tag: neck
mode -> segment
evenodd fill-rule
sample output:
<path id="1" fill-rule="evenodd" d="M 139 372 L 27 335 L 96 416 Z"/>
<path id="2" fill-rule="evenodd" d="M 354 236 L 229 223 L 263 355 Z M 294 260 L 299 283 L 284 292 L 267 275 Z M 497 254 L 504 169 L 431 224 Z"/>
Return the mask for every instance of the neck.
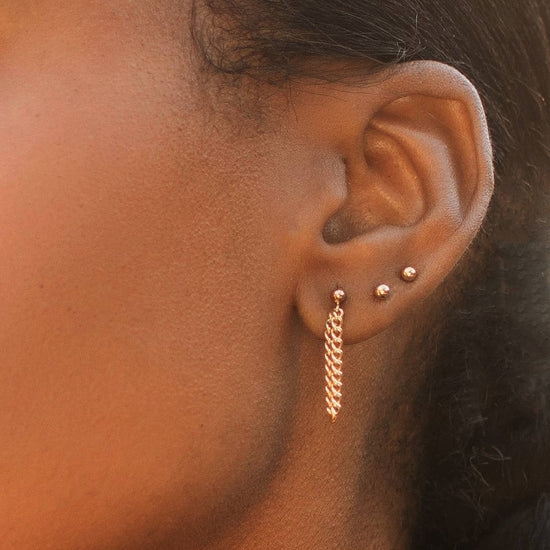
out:
<path id="1" fill-rule="evenodd" d="M 361 348 L 357 345 L 344 348 L 343 369 L 342 410 L 333 424 L 324 409 L 322 368 L 319 364 L 318 340 L 302 342 L 300 348 L 303 352 L 297 365 L 301 374 L 300 398 L 293 418 L 288 419 L 293 427 L 286 442 L 282 460 L 261 501 L 248 511 L 246 517 L 208 550 L 249 550 L 261 548 L 298 548 L 399 550 L 409 547 L 410 508 L 413 503 L 414 464 L 418 462 L 415 449 L 415 435 L 419 430 L 411 410 L 414 387 L 407 383 L 402 367 L 404 350 L 387 344 L 388 340 L 403 341 L 390 333 L 368 342 Z M 399 386 L 407 389 L 405 393 L 395 389 Z"/>

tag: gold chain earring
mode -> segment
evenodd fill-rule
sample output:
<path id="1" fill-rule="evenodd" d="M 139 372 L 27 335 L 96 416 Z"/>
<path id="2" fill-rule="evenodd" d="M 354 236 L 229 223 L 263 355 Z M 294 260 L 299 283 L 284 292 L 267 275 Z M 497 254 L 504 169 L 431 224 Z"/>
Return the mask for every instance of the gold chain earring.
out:
<path id="1" fill-rule="evenodd" d="M 325 369 L 326 395 L 327 411 L 331 418 L 333 423 L 341 407 L 342 366 L 343 344 L 342 334 L 343 328 L 343 319 L 344 311 L 339 305 L 346 297 L 345 290 L 338 288 L 333 291 L 332 296 L 336 304 L 333 310 L 329 313 L 329 317 L 326 323 L 325 340 Z"/>

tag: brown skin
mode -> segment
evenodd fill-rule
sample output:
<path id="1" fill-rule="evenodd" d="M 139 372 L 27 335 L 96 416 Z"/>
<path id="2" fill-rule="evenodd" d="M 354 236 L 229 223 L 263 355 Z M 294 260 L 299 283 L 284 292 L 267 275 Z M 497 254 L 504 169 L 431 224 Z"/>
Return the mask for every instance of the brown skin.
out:
<path id="1" fill-rule="evenodd" d="M 188 3 L 167 1 L 95 3 L 82 0 L 7 0 L 0 9 L 1 84 L 0 137 L 0 374 L 0 539 L 5 549 L 312 548 L 406 548 L 406 532 L 400 522 L 411 500 L 403 467 L 415 461 L 405 446 L 392 446 L 415 431 L 404 400 L 392 407 L 404 379 L 414 379 L 415 358 L 403 357 L 412 333 L 427 316 L 429 300 L 479 230 L 492 192 L 491 152 L 484 115 L 475 89 L 453 68 L 430 62 L 408 64 L 360 86 L 293 84 L 291 109 L 284 90 L 265 92 L 263 126 L 199 79 L 188 28 Z M 323 330 L 336 283 L 346 288 L 344 375 L 343 410 L 331 425 L 323 403 Z M 374 301 L 371 290 L 382 281 L 395 290 L 387 304 Z M 412 285 L 398 280 L 399 269 L 414 264 L 420 275 Z M 380 429 L 381 417 L 391 428 Z"/>

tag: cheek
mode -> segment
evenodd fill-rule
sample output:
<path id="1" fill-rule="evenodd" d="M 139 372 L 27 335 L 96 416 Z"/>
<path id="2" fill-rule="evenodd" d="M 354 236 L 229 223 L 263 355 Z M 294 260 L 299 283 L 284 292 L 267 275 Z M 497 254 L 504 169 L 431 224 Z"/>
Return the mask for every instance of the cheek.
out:
<path id="1" fill-rule="evenodd" d="M 276 462 L 292 394 L 291 337 L 285 331 L 291 309 L 293 266 L 278 231 L 286 210 L 285 190 L 264 175 L 251 148 L 246 156 L 220 136 L 206 135 L 196 111 L 168 117 L 161 104 L 151 107 L 151 97 L 128 97 L 121 103 L 112 90 L 90 89 L 75 102 L 53 90 L 32 101 L 33 108 L 14 102 L 1 128 L 0 157 L 7 160 L 0 169 L 0 240 L 2 264 L 0 271 L 0 441 L 0 484 L 17 517 L 4 514 L 5 522 L 26 520 L 35 531 L 85 529 L 100 521 L 109 523 L 115 509 L 132 530 L 154 500 L 157 514 L 171 508 L 192 524 L 208 516 L 215 504 L 232 494 L 251 499 Z M 93 108 L 103 105 L 100 116 Z"/>

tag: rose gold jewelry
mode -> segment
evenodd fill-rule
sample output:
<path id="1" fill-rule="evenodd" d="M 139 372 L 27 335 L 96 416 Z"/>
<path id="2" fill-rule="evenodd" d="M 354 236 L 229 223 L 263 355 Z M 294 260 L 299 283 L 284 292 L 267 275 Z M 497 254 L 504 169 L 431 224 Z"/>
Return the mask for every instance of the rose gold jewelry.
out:
<path id="1" fill-rule="evenodd" d="M 389 286 L 385 284 L 379 284 L 374 291 L 374 296 L 379 299 L 382 300 L 388 299 L 390 295 L 391 291 Z"/>
<path id="2" fill-rule="evenodd" d="M 332 296 L 336 304 L 333 310 L 329 313 L 329 317 L 326 323 L 325 340 L 325 383 L 327 409 L 333 423 L 341 407 L 342 363 L 343 346 L 342 329 L 344 311 L 340 306 L 340 302 L 346 299 L 346 294 L 343 289 L 338 288 L 333 291 Z"/>
<path id="3" fill-rule="evenodd" d="M 403 269 L 400 274 L 402 279 L 407 282 L 411 282 L 415 280 L 417 276 L 417 272 L 415 268 L 411 266 L 408 266 Z"/>

